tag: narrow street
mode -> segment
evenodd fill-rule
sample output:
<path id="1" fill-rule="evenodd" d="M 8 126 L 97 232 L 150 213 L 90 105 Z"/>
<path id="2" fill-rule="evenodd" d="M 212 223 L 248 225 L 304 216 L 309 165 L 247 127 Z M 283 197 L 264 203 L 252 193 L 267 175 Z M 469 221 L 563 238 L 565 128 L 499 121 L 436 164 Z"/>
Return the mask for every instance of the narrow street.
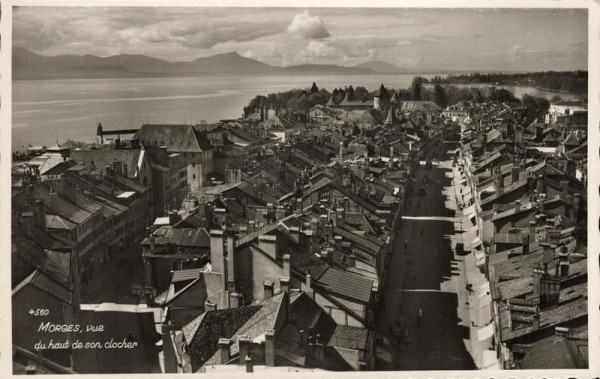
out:
<path id="1" fill-rule="evenodd" d="M 386 307 L 380 311 L 377 323 L 377 330 L 383 337 L 377 349 L 377 370 L 460 370 L 475 369 L 474 363 L 465 346 L 465 341 L 469 341 L 469 321 L 460 319 L 466 304 L 459 304 L 459 293 L 464 285 L 464 279 L 459 271 L 459 263 L 452 250 L 451 238 L 455 233 L 454 191 L 452 187 L 452 156 L 455 145 L 441 143 L 433 149 L 434 166 L 428 169 L 422 164 L 415 174 L 414 193 L 409 198 L 398 236 L 395 240 L 386 283 L 382 293 Z M 399 321 L 404 326 L 405 336 L 402 340 L 395 338 L 393 326 Z M 417 190 L 425 175 L 429 178 L 426 193 L 420 196 Z"/>

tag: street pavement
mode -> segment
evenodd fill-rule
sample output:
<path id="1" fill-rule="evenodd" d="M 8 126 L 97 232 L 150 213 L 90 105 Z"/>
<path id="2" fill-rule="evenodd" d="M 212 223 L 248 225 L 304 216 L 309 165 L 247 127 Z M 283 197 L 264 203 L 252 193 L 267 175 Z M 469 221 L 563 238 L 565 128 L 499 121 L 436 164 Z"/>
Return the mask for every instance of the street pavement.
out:
<path id="1" fill-rule="evenodd" d="M 466 346 L 469 340 L 469 325 L 467 305 L 458 295 L 465 282 L 461 275 L 461 262 L 455 258 L 452 241 L 456 233 L 455 227 L 454 191 L 452 187 L 452 154 L 455 146 L 441 144 L 431 153 L 441 160 L 428 169 L 421 165 L 414 178 L 420 183 L 424 175 L 427 175 L 429 184 L 425 195 L 420 197 L 417 191 L 409 199 L 394 246 L 387 277 L 382 293 L 385 307 L 379 313 L 376 326 L 381 339 L 377 347 L 376 370 L 467 370 L 476 368 Z M 393 338 L 392 327 L 399 319 L 406 327 L 407 335 L 401 342 Z"/>

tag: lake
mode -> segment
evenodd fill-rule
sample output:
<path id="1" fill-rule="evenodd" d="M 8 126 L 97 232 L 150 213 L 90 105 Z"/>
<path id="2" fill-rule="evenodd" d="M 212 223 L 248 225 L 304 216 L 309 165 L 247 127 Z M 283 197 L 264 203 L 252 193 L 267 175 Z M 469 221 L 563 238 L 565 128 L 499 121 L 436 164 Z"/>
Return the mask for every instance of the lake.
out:
<path id="1" fill-rule="evenodd" d="M 414 75 L 302 75 L 268 76 L 255 75 L 194 77 L 190 78 L 135 78 L 13 81 L 12 124 L 12 135 L 13 151 L 29 144 L 52 146 L 59 140 L 73 139 L 94 142 L 97 123 L 101 122 L 105 129 L 137 128 L 145 122 L 154 123 L 197 123 L 203 120 L 210 122 L 241 116 L 242 109 L 254 96 L 286 91 L 295 88 L 310 88 L 312 82 L 316 82 L 319 88 L 333 89 L 350 85 L 354 87 L 362 86 L 371 91 L 376 90 L 381 83 L 395 89 L 409 87 Z M 550 98 L 555 95 L 569 99 L 569 94 L 540 90 L 534 87 L 522 87 L 506 86 L 520 96 L 524 93 Z M 431 79 L 436 74 L 420 75 Z"/>

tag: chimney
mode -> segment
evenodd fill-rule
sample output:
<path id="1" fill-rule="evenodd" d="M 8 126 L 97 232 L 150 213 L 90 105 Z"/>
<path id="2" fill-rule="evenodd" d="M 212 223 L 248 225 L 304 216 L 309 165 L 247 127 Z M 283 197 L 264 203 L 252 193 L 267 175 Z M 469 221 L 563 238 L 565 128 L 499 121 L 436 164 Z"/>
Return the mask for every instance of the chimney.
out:
<path id="1" fill-rule="evenodd" d="M 263 281 L 264 297 L 266 299 L 272 297 L 274 293 L 274 284 L 272 281 L 266 280 L 267 281 Z"/>
<path id="2" fill-rule="evenodd" d="M 540 297 L 541 292 L 540 283 L 541 279 L 545 273 L 543 270 L 539 269 L 534 269 L 533 274 L 534 278 L 533 287 L 534 298 L 535 298 L 539 299 Z"/>
<path id="3" fill-rule="evenodd" d="M 306 289 L 305 291 L 306 293 L 309 297 L 310 298 L 314 300 L 314 292 L 312 288 L 312 282 L 310 274 L 307 274 L 306 277 L 305 286 L 306 284 Z"/>
<path id="4" fill-rule="evenodd" d="M 279 277 L 280 286 L 280 290 L 283 292 L 289 293 L 290 279 L 290 277 L 280 276 L 282 277 Z"/>
<path id="5" fill-rule="evenodd" d="M 230 347 L 232 343 L 230 339 L 226 338 L 219 338 L 218 343 L 220 354 L 220 363 L 224 364 L 230 361 L 231 359 L 231 351 Z"/>
<path id="6" fill-rule="evenodd" d="M 169 212 L 168 213 L 169 221 L 169 225 L 172 226 L 176 224 L 177 222 L 181 221 L 181 217 L 178 213 L 177 211 L 171 211 Z"/>
<path id="7" fill-rule="evenodd" d="M 301 213 L 302 213 L 304 208 L 303 207 L 303 200 L 301 197 L 296 199 L 296 213 L 300 214 Z"/>
<path id="8" fill-rule="evenodd" d="M 277 239 L 276 235 L 264 234 L 258 237 L 259 248 L 266 252 L 272 259 L 277 259 Z"/>
<path id="9" fill-rule="evenodd" d="M 241 308 L 243 305 L 243 294 L 234 292 L 229 294 L 229 308 Z"/>
<path id="10" fill-rule="evenodd" d="M 222 228 L 220 229 L 224 231 L 227 227 L 227 218 L 226 209 L 222 208 L 215 208 L 214 211 L 215 222 L 217 223 L 218 227 Z"/>
<path id="11" fill-rule="evenodd" d="M 537 178 L 537 183 L 536 187 L 538 194 L 545 194 L 546 191 L 545 178 L 543 174 L 539 174 Z"/>
<path id="12" fill-rule="evenodd" d="M 246 356 L 244 360 L 246 368 L 246 373 L 252 373 L 253 371 L 253 361 L 251 357 L 247 355 Z"/>
<path id="13" fill-rule="evenodd" d="M 323 231 L 328 221 L 328 216 L 324 214 L 323 214 L 319 216 L 319 226 Z"/>
<path id="14" fill-rule="evenodd" d="M 581 194 L 577 192 L 577 193 L 574 194 L 573 203 L 574 213 L 575 219 L 577 223 L 582 219 L 581 212 Z"/>
<path id="15" fill-rule="evenodd" d="M 265 365 L 268 367 L 275 367 L 275 330 L 270 330 L 265 333 Z"/>
<path id="16" fill-rule="evenodd" d="M 207 299 L 204 304 L 205 311 L 213 311 L 217 310 L 217 304 Z"/>
<path id="17" fill-rule="evenodd" d="M 299 227 L 295 226 L 293 226 L 289 228 L 290 232 L 290 236 L 293 241 L 297 244 L 300 244 L 300 232 Z"/>
<path id="18" fill-rule="evenodd" d="M 519 179 L 520 172 L 520 168 L 518 164 L 513 164 L 511 171 L 512 177 L 512 183 L 516 183 Z"/>
<path id="19" fill-rule="evenodd" d="M 524 235 L 522 236 L 523 242 L 523 255 L 525 255 L 529 253 L 529 244 L 530 236 L 528 235 Z"/>
<path id="20" fill-rule="evenodd" d="M 283 257 L 283 273 L 285 277 L 291 278 L 291 274 L 292 274 L 291 270 L 290 261 L 290 255 L 288 254 L 284 254 Z"/>
<path id="21" fill-rule="evenodd" d="M 344 208 L 337 208 L 336 212 L 337 224 L 338 226 L 343 227 L 345 224 L 345 212 Z"/>
<path id="22" fill-rule="evenodd" d="M 25 371 L 26 375 L 36 375 L 36 366 L 34 365 L 28 365 L 25 367 Z"/>
<path id="23" fill-rule="evenodd" d="M 228 233 L 226 240 L 227 255 L 228 281 L 228 287 L 227 287 L 230 292 L 236 292 L 237 288 L 236 283 L 236 263 L 235 265 L 236 242 L 235 237 L 232 233 Z"/>
<path id="24" fill-rule="evenodd" d="M 107 178 L 111 178 L 113 175 L 113 170 L 111 166 L 109 165 L 108 164 L 105 168 L 105 175 Z"/>
<path id="25" fill-rule="evenodd" d="M 220 273 L 224 273 L 223 256 L 224 258 L 224 231 L 216 229 L 217 230 L 210 230 L 210 254 L 212 270 L 214 272 Z"/>
<path id="26" fill-rule="evenodd" d="M 149 237 L 149 249 L 151 254 L 154 254 L 155 250 L 155 238 L 154 234 L 151 234 Z"/>
<path id="27" fill-rule="evenodd" d="M 246 334 L 242 334 L 237 336 L 238 343 L 239 347 L 239 357 L 249 356 L 250 354 L 250 345 L 252 342 L 251 338 Z M 242 359 L 239 359 L 239 365 L 241 365 L 244 363 Z"/>
<path id="28" fill-rule="evenodd" d="M 561 261 L 560 264 L 560 276 L 563 277 L 568 277 L 569 275 L 570 262 L 567 260 L 565 261 Z"/>

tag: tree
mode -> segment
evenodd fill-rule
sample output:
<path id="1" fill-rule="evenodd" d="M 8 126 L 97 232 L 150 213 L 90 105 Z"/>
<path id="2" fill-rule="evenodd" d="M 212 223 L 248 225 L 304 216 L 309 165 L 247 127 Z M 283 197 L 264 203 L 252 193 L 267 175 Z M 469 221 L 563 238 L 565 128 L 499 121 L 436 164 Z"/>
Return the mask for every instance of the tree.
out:
<path id="1" fill-rule="evenodd" d="M 416 101 L 420 101 L 421 100 L 421 96 L 422 84 L 424 82 L 424 78 L 418 76 L 413 78 L 411 85 L 412 99 Z"/>
<path id="2" fill-rule="evenodd" d="M 551 99 L 550 101 L 553 103 L 563 100 L 562 99 L 560 96 L 556 95 L 554 95 Z"/>
<path id="3" fill-rule="evenodd" d="M 352 136 L 356 136 L 361 134 L 361 131 L 359 127 L 355 124 L 353 128 Z"/>
<path id="4" fill-rule="evenodd" d="M 319 90 L 315 82 L 313 82 L 311 87 L 310 92 L 313 93 L 319 92 Z"/>
<path id="5" fill-rule="evenodd" d="M 365 87 L 357 87 L 354 91 L 354 98 L 358 101 L 367 101 L 372 99 L 371 95 Z"/>
<path id="6" fill-rule="evenodd" d="M 442 108 L 445 108 L 447 104 L 446 100 L 446 96 L 444 88 L 439 84 L 435 84 L 434 89 L 433 100 L 436 104 Z"/>

